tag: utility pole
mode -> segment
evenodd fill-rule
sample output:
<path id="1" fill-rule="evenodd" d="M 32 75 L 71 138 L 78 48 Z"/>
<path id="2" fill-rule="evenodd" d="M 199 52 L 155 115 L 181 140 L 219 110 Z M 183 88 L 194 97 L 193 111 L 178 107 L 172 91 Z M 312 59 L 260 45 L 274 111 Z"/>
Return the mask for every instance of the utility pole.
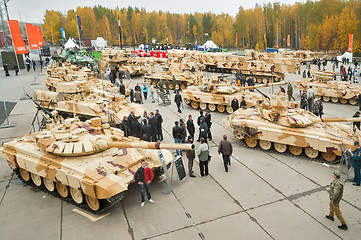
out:
<path id="1" fill-rule="evenodd" d="M 7 35 L 7 20 L 9 20 L 9 17 L 7 7 L 7 2 L 10 0 L 0 0 L 0 19 L 3 31 L 3 35 L 4 39 L 5 49 L 8 50 Z"/>

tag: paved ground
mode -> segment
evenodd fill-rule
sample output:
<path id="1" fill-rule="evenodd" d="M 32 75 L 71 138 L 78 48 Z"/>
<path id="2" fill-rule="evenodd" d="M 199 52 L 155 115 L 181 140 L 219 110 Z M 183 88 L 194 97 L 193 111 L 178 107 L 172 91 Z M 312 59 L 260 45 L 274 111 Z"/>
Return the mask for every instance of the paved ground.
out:
<path id="1" fill-rule="evenodd" d="M 323 217 L 328 213 L 328 195 L 325 189 L 332 180 L 332 170 L 338 166 L 324 167 L 322 163 L 270 152 L 249 149 L 232 136 L 231 132 L 222 127 L 222 121 L 228 115 L 215 113 L 211 115 L 213 120 L 212 131 L 214 140 L 210 144 L 213 157 L 210 166 L 210 176 L 205 178 L 187 178 L 180 184 L 173 173 L 173 192 L 168 195 L 161 193 L 165 183 L 152 183 L 151 187 L 154 204 L 148 203 L 141 209 L 138 186 L 131 185 L 122 202 L 106 215 L 93 216 L 78 210 L 74 206 L 27 186 L 14 176 L 4 159 L 0 159 L 0 239 L 153 239 L 258 239 L 361 239 L 361 188 L 353 186 L 350 182 L 346 182 L 344 198 L 340 206 L 349 227 L 348 232 L 337 229 L 338 221 L 332 222 Z M 28 93 L 37 88 L 44 88 L 44 85 L 31 85 L 39 72 L 21 72 L 21 76 L 7 78 L 0 76 L 0 101 L 9 101 L 18 102 L 9 117 L 11 122 L 17 123 L 17 128 L 0 129 L 0 141 L 23 135 L 28 132 L 35 110 L 30 100 L 19 100 L 23 95 L 22 86 Z M 190 113 L 195 117 L 200 113 L 185 105 L 183 112 L 179 115 L 174 104 L 167 107 L 160 107 L 148 99 L 144 105 L 152 112 L 158 107 L 164 119 L 165 142 L 173 142 L 170 133 L 175 121 L 180 118 L 186 119 Z M 221 158 L 217 153 L 217 146 L 223 134 L 227 134 L 235 149 L 232 159 L 229 173 L 224 172 Z M 325 103 L 325 117 L 350 116 L 357 110 L 357 106 Z M 292 82 L 302 76 L 288 73 L 286 80 Z M 198 164 L 193 169 L 199 174 Z M 143 78 L 138 78 L 133 82 L 141 82 Z M 300 96 L 295 93 L 297 101 Z"/>

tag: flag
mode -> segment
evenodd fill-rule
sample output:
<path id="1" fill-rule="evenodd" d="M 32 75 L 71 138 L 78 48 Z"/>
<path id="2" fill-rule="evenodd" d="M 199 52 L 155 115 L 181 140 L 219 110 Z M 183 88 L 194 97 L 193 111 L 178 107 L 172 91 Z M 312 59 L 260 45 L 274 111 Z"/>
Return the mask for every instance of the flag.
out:
<path id="1" fill-rule="evenodd" d="M 346 51 L 351 52 L 352 52 L 353 38 L 353 34 L 348 34 L 349 38 L 349 41 L 348 50 Z"/>
<path id="2" fill-rule="evenodd" d="M 288 35 L 287 40 L 287 46 L 290 47 L 290 35 Z"/>
<path id="3" fill-rule="evenodd" d="M 267 41 L 266 34 L 264 34 L 265 48 L 267 48 Z"/>
<path id="4" fill-rule="evenodd" d="M 61 34 L 63 39 L 65 39 L 66 38 L 65 31 L 61 26 Z"/>
<path id="5" fill-rule="evenodd" d="M 76 17 L 77 19 L 77 23 L 79 35 L 80 38 L 82 38 L 83 32 L 83 26 L 82 22 L 81 17 L 77 15 Z"/>
<path id="6" fill-rule="evenodd" d="M 39 49 L 39 45 L 36 33 L 34 30 L 35 30 L 34 25 L 27 23 L 26 24 L 26 30 L 28 39 L 29 49 Z M 37 29 L 36 30 L 37 32 Z"/>
<path id="7" fill-rule="evenodd" d="M 22 38 L 20 30 L 18 21 L 16 20 L 8 20 L 8 22 L 11 34 L 13 41 L 15 52 L 17 54 L 24 54 L 28 53 L 28 50 L 25 43 Z"/>
<path id="8" fill-rule="evenodd" d="M 37 31 L 37 36 L 39 48 L 40 47 L 44 45 L 44 41 L 42 31 L 40 26 L 36 26 L 34 25 L 35 28 L 33 29 L 37 29 L 34 31 Z"/>
<path id="9" fill-rule="evenodd" d="M 170 34 L 170 39 L 172 45 L 173 43 L 172 34 L 171 36 Z"/>

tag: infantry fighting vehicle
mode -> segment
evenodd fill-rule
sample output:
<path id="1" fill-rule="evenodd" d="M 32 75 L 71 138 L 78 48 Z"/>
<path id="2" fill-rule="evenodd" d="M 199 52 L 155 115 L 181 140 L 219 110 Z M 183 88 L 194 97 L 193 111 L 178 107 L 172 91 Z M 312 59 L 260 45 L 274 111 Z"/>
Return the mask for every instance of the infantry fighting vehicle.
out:
<path id="1" fill-rule="evenodd" d="M 253 148 L 258 145 L 265 150 L 269 150 L 273 146 L 276 151 L 283 154 L 288 148 L 292 155 L 298 156 L 304 152 L 306 156 L 312 159 L 317 158 L 320 152 L 325 161 L 329 162 L 333 162 L 337 160 L 337 156 L 341 156 L 342 152 L 340 142 L 346 148 L 354 150 L 354 141 L 361 141 L 361 135 L 359 130 L 354 133 L 352 129 L 348 126 L 338 122 L 361 122 L 361 118 L 325 118 L 321 119 L 310 112 L 296 107 L 296 103 L 292 103 L 289 107 L 288 96 L 284 94 L 275 94 L 270 96 L 270 99 L 260 103 L 256 109 L 239 109 L 231 115 L 227 117 L 224 122 L 227 128 L 233 129 L 235 137 L 240 140 L 244 140 L 247 146 Z"/>
<path id="2" fill-rule="evenodd" d="M 190 150 L 195 146 L 188 144 L 170 144 L 145 142 L 138 139 L 124 137 L 122 130 L 111 128 L 104 118 L 94 118 L 86 122 L 82 122 L 76 119 L 67 119 L 61 123 L 52 119 L 43 131 L 33 133 L 4 143 L 0 150 L 1 156 L 7 160 L 10 167 L 18 175 L 21 180 L 49 193 L 91 212 L 96 213 L 102 212 L 121 200 L 125 191 L 134 180 L 134 174 L 141 165 L 141 160 L 146 160 L 150 168 L 157 174 L 162 174 L 162 165 L 156 149 L 161 149 L 165 162 L 168 166 L 173 158 L 171 152 L 163 149 L 181 149 Z"/>
<path id="3" fill-rule="evenodd" d="M 305 90 L 307 91 L 311 85 L 315 95 L 315 99 L 321 99 L 326 102 L 329 102 L 330 100 L 335 103 L 340 102 L 344 104 L 348 103 L 348 102 L 352 105 L 356 105 L 358 102 L 358 96 L 361 92 L 361 86 L 352 85 L 351 83 L 343 81 L 338 81 L 334 80 L 334 73 L 326 72 L 319 72 L 315 71 L 317 72 L 313 72 L 313 78 L 304 78 L 298 81 L 295 81 L 295 85 L 300 91 Z"/>
<path id="4" fill-rule="evenodd" d="M 244 87 L 240 87 L 223 82 L 217 81 L 212 81 L 199 86 L 192 86 L 188 88 L 181 93 L 185 103 L 191 105 L 195 109 L 199 108 L 202 110 L 206 110 L 207 108 L 211 111 L 219 110 L 217 111 L 222 112 L 228 111 L 226 112 L 231 113 L 233 112 L 231 105 L 232 100 L 236 97 L 240 104 L 243 99 L 246 101 L 247 107 L 252 107 L 256 105 L 258 101 L 263 99 L 262 94 L 253 92 L 245 91 L 247 89 L 253 89 L 261 87 L 266 87 L 268 86 L 285 84 L 285 82 L 282 82 L 270 84 L 261 84 L 256 86 Z"/>

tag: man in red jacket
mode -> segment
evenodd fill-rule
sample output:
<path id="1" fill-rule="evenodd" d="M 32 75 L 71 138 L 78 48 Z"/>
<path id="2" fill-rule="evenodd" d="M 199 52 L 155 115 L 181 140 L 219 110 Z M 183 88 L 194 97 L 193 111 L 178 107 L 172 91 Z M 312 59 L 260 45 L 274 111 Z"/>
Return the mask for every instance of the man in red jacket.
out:
<path id="1" fill-rule="evenodd" d="M 141 197 L 142 201 L 141 203 L 141 207 L 143 207 L 145 203 L 144 190 L 145 188 L 147 195 L 148 199 L 150 203 L 154 203 L 155 202 L 151 199 L 150 186 L 149 186 L 152 180 L 153 180 L 153 176 L 154 176 L 152 171 L 147 165 L 145 160 L 142 160 L 141 163 L 142 166 L 137 170 L 134 176 L 135 180 L 141 187 Z"/>

